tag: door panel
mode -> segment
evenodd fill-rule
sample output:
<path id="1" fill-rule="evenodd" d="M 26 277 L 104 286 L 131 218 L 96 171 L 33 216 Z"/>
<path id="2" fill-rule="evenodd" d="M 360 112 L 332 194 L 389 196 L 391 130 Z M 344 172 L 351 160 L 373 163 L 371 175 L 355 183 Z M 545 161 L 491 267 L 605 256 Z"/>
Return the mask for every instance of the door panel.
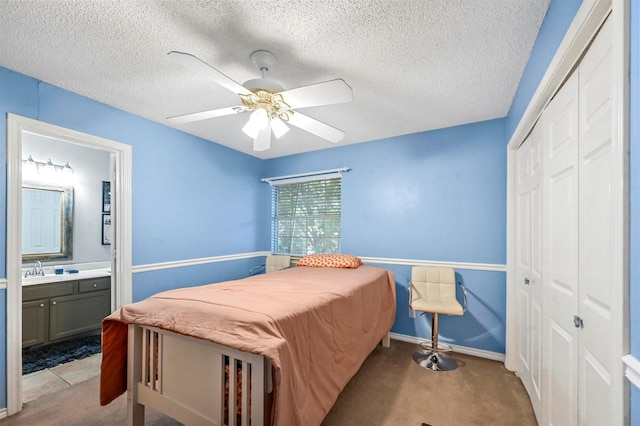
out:
<path id="1" fill-rule="evenodd" d="M 550 356 L 548 360 L 548 367 L 549 371 L 545 397 L 546 404 L 548 408 L 546 412 L 548 416 L 544 424 L 559 426 L 577 425 L 577 370 L 576 366 L 577 350 L 576 336 L 574 332 L 570 332 L 563 326 L 550 319 L 549 324 L 549 342 Z"/>
<path id="2" fill-rule="evenodd" d="M 534 297 L 531 304 L 531 366 L 530 371 L 531 377 L 532 393 L 530 391 L 532 403 L 537 419 L 542 419 L 541 409 L 542 393 L 543 352 L 542 337 L 542 314 L 541 301 Z M 541 288 L 541 280 L 539 285 Z"/>
<path id="3" fill-rule="evenodd" d="M 613 299 L 625 293 L 622 288 L 622 278 L 616 275 L 622 263 L 615 218 L 622 206 L 617 203 L 615 195 L 620 190 L 615 181 L 623 175 L 613 166 L 617 155 L 613 144 L 612 61 L 611 19 L 604 25 L 580 65 L 580 148 L 579 153 L 580 185 L 580 283 L 579 314 L 585 325 L 581 332 L 578 356 L 580 364 L 580 401 L 579 414 L 586 424 L 623 424 L 623 417 L 611 417 L 624 411 L 622 357 L 621 338 L 615 337 L 622 329 L 619 313 L 612 307 L 621 305 L 621 301 Z"/>
<path id="4" fill-rule="evenodd" d="M 611 377 L 606 367 L 599 363 L 597 359 L 588 350 L 584 350 L 581 344 L 580 364 L 580 388 L 581 404 L 579 415 L 582 424 L 595 425 L 624 424 L 613 422 L 612 411 L 612 406 Z"/>
<path id="5" fill-rule="evenodd" d="M 530 135 L 516 152 L 516 174 L 518 181 L 517 189 L 516 214 L 516 280 L 518 287 L 516 292 L 518 327 L 519 331 L 518 352 L 518 363 L 517 372 L 527 390 L 531 395 L 530 364 L 530 327 L 531 316 L 530 307 L 530 286 L 524 284 L 529 278 L 531 267 L 531 193 L 530 189 L 531 165 L 531 146 L 533 142 Z"/>
<path id="6" fill-rule="evenodd" d="M 519 335 L 517 372 L 529 394 L 536 415 L 540 418 L 541 396 L 541 370 L 542 366 L 541 341 L 541 321 L 542 289 L 541 272 L 542 266 L 540 238 L 541 226 L 541 163 L 541 126 L 537 124 L 516 154 L 516 175 L 518 179 L 516 209 L 516 280 L 518 287 L 516 292 Z"/>
<path id="7" fill-rule="evenodd" d="M 576 378 L 577 370 L 577 330 L 572 322 L 578 307 L 578 177 L 578 74 L 574 73 L 550 103 L 543 114 L 545 161 L 543 187 L 544 200 L 543 227 L 545 234 L 544 245 L 544 296 L 545 316 L 544 331 L 548 344 L 543 350 L 548 364 L 545 375 L 545 407 L 542 424 L 569 426 L 577 424 L 578 395 Z"/>

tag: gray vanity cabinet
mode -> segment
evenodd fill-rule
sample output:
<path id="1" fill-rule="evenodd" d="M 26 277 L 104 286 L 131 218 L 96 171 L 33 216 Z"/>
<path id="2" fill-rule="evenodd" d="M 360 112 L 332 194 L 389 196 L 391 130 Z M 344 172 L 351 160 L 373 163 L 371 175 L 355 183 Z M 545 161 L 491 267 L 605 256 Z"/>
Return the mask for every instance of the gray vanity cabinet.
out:
<path id="1" fill-rule="evenodd" d="M 22 303 L 22 316 L 23 320 L 22 325 L 22 348 L 44 344 L 47 339 L 47 331 L 46 329 L 47 319 L 49 315 L 48 299 L 40 299 Z"/>
<path id="2" fill-rule="evenodd" d="M 23 303 L 22 307 L 23 327 L 23 348 L 50 343 L 100 330 L 102 319 L 110 314 L 111 310 L 110 276 L 90 279 L 35 285 L 23 287 Z"/>

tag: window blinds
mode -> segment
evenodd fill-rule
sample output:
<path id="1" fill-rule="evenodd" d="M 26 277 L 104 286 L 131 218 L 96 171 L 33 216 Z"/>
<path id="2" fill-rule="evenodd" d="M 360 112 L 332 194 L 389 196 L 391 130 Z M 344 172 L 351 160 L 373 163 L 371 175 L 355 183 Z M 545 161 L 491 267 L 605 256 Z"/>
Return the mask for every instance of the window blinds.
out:
<path id="1" fill-rule="evenodd" d="M 272 252 L 281 254 L 302 255 L 317 253 L 340 253 L 341 178 L 341 177 L 328 179 L 323 179 L 272 186 Z"/>

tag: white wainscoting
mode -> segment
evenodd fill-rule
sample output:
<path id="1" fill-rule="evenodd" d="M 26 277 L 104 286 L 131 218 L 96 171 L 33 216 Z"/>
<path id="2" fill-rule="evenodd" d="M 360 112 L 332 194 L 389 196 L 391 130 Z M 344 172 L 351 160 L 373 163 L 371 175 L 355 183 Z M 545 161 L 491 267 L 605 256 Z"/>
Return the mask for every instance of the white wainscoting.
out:
<path id="1" fill-rule="evenodd" d="M 500 264 L 473 263 L 459 262 L 435 261 L 429 260 L 407 259 L 361 257 L 364 263 L 370 263 L 396 265 L 417 266 L 431 266 L 450 267 L 456 269 L 506 272 L 506 264 Z"/>
<path id="2" fill-rule="evenodd" d="M 136 266 L 132 266 L 132 273 L 147 272 L 158 270 L 184 267 L 191 266 L 228 261 L 251 258 L 268 255 L 270 252 L 265 251 L 263 252 L 254 252 L 229 255 L 215 256 L 213 257 L 190 259 L 143 265 Z"/>
<path id="3" fill-rule="evenodd" d="M 408 259 L 361 257 L 364 263 L 413 266 L 436 266 L 451 267 L 455 269 L 461 269 L 487 271 L 506 272 L 506 264 L 500 264 L 472 263 Z M 202 258 L 182 260 L 136 266 L 132 266 L 132 272 L 136 273 L 198 265 L 264 256 L 271 254 L 268 250 L 259 252 L 253 252 Z"/>

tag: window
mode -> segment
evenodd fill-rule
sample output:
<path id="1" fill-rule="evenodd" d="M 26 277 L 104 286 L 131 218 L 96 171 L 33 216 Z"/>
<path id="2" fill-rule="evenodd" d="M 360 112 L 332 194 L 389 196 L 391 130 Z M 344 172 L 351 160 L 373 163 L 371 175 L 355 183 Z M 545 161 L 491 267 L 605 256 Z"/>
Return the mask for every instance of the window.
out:
<path id="1" fill-rule="evenodd" d="M 341 177 L 335 178 L 276 185 L 272 187 L 272 252 L 280 254 L 301 255 L 317 253 L 340 253 L 341 181 Z"/>

